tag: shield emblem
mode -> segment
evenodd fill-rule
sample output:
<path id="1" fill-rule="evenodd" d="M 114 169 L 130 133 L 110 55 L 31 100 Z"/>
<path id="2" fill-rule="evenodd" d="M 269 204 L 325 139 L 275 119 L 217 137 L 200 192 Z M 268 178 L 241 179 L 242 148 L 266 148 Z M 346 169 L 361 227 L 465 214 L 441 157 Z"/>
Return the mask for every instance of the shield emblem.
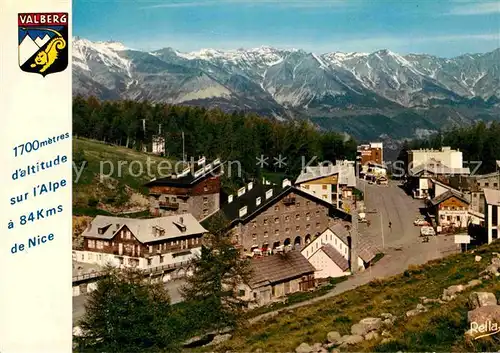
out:
<path id="1" fill-rule="evenodd" d="M 68 13 L 24 13 L 18 15 L 18 20 L 19 44 L 18 51 L 19 65 L 21 69 L 26 72 L 40 74 L 44 77 L 51 74 L 63 71 L 67 68 L 69 56 L 68 51 Z"/>

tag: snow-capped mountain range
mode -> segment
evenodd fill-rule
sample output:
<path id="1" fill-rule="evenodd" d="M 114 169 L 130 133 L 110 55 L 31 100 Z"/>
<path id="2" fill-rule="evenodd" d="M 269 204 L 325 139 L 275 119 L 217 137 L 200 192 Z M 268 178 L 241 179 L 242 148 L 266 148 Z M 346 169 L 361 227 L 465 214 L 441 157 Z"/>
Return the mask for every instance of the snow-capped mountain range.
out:
<path id="1" fill-rule="evenodd" d="M 225 109 L 243 109 L 280 117 L 301 114 L 311 117 L 326 117 L 351 111 L 359 111 L 421 107 L 427 107 L 437 104 L 447 104 L 478 99 L 494 106 L 500 101 L 500 48 L 484 54 L 467 54 L 449 59 L 422 54 L 401 55 L 387 50 L 381 50 L 371 53 L 344 53 L 338 52 L 317 54 L 298 49 L 286 50 L 263 46 L 259 48 L 222 51 L 211 49 L 203 49 L 197 52 L 183 53 L 169 47 L 151 52 L 135 50 L 116 42 L 94 42 L 79 38 L 73 38 L 73 85 L 75 94 L 94 95 L 102 99 L 145 99 L 156 102 L 178 103 L 215 106 Z"/>

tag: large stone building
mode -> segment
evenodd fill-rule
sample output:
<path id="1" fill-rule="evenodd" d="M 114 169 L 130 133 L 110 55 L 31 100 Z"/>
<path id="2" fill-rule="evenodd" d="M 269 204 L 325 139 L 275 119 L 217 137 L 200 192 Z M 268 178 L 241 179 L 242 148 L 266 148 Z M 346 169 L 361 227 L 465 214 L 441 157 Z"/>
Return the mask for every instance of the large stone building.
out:
<path id="1" fill-rule="evenodd" d="M 344 161 L 339 161 L 334 165 L 310 167 L 306 167 L 301 173 L 294 183 L 300 189 L 330 203 L 338 208 L 342 208 L 343 200 L 352 201 L 353 196 L 353 192 L 356 186 L 356 180 L 354 162 Z"/>
<path id="2" fill-rule="evenodd" d="M 223 172 L 222 164 L 218 159 L 209 164 L 205 164 L 205 158 L 200 158 L 193 168 L 187 167 L 181 174 L 174 174 L 164 178 L 158 179 L 154 179 L 145 185 L 149 190 L 150 213 L 155 216 L 161 216 L 185 213 L 191 213 L 196 219 L 201 220 L 218 211 L 220 206 L 220 194 L 221 186 L 220 177 Z"/>
<path id="3" fill-rule="evenodd" d="M 491 189 L 484 189 L 485 201 L 485 227 L 487 232 L 488 244 L 496 240 L 500 239 L 499 235 L 500 223 L 500 191 Z"/>
<path id="4" fill-rule="evenodd" d="M 240 297 L 250 303 L 250 307 L 255 306 L 265 305 L 296 292 L 307 291 L 315 287 L 315 279 L 314 274 L 316 269 L 297 251 L 290 251 L 268 256 L 251 259 L 252 277 L 248 283 L 244 285 L 240 285 Z"/>
<path id="5" fill-rule="evenodd" d="M 269 254 L 274 251 L 279 251 L 285 247 L 300 249 L 303 245 L 308 243 L 330 226 L 342 220 L 351 221 L 351 215 L 336 208 L 326 200 L 319 198 L 291 185 L 290 181 L 285 180 L 282 185 L 269 185 L 252 182 L 238 191 L 236 195 L 230 195 L 227 203 L 222 206 L 221 210 L 203 222 L 207 227 L 211 221 L 220 217 L 224 218 L 227 223 L 227 229 L 231 231 L 234 241 L 243 252 L 251 254 L 256 253 Z"/>
<path id="6" fill-rule="evenodd" d="M 161 217 L 149 219 L 138 219 L 103 216 L 96 216 L 82 234 L 84 241 L 83 251 L 73 250 L 74 261 L 97 264 L 102 266 L 109 264 L 124 267 L 135 267 L 143 269 L 159 266 L 167 266 L 188 261 L 200 253 L 202 238 L 206 231 L 191 214 Z"/>

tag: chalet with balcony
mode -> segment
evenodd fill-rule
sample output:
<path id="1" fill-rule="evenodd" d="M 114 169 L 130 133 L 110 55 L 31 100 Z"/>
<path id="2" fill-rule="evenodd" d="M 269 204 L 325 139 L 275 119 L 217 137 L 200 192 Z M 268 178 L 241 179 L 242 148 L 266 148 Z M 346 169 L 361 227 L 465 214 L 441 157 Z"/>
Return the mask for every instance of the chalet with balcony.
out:
<path id="1" fill-rule="evenodd" d="M 159 179 L 154 179 L 145 185 L 149 190 L 150 213 L 154 216 L 163 216 L 176 214 L 189 213 L 193 215 L 197 220 L 201 220 L 218 211 L 220 206 L 220 194 L 221 186 L 220 177 L 223 172 L 223 166 L 219 159 L 217 159 L 207 165 L 204 157 L 186 168 L 180 174 L 173 174 L 167 177 Z"/>
<path id="2" fill-rule="evenodd" d="M 456 231 L 467 229 L 469 224 L 469 213 L 468 211 L 470 203 L 468 199 L 464 197 L 464 195 L 453 190 L 449 190 L 428 201 L 428 208 L 430 217 L 433 219 L 439 233 L 453 233 Z"/>
<path id="3" fill-rule="evenodd" d="M 346 212 L 336 208 L 326 200 L 321 199 L 299 188 L 292 186 L 290 180 L 284 180 L 282 184 L 278 185 L 250 182 L 247 186 L 243 187 L 234 195 L 230 195 L 227 203 L 223 205 L 218 213 L 203 222 L 205 228 L 209 228 L 208 224 L 219 217 L 225 219 L 227 229 L 231 232 L 235 245 L 248 255 L 267 255 L 285 250 L 294 248 L 299 249 L 311 241 L 328 227 L 337 222 L 344 220 L 350 222 L 351 216 Z"/>
<path id="4" fill-rule="evenodd" d="M 188 261 L 201 252 L 202 238 L 206 231 L 192 215 L 185 214 L 148 219 L 138 219 L 104 216 L 96 216 L 82 234 L 84 241 L 83 251 L 74 251 L 74 256 L 76 261 L 101 265 L 111 264 L 116 266 L 129 267 L 135 267 L 143 269 L 160 266 L 174 266 L 179 263 Z"/>

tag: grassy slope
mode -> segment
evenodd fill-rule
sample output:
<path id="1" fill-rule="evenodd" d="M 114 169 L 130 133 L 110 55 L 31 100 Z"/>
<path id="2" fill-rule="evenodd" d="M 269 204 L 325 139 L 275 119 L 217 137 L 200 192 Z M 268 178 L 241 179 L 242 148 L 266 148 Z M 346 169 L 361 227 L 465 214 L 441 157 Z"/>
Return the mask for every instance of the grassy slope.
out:
<path id="1" fill-rule="evenodd" d="M 250 327 L 243 327 L 236 332 L 232 339 L 217 349 L 221 352 L 230 351 L 245 351 L 250 352 L 260 348 L 265 352 L 291 352 L 302 342 L 311 343 L 324 342 L 328 331 L 338 331 L 342 334 L 350 334 L 350 327 L 361 319 L 367 317 L 375 317 L 385 312 L 389 312 L 399 317 L 391 331 L 394 341 L 381 345 L 380 340 L 366 341 L 357 346 L 348 347 L 350 351 L 377 351 L 394 352 L 400 350 L 405 351 L 452 351 L 456 352 L 479 351 L 498 349 L 500 343 L 491 339 L 483 339 L 472 344 L 465 341 L 464 332 L 468 329 L 466 319 L 467 315 L 466 298 L 471 291 L 493 291 L 500 299 L 500 280 L 496 278 L 486 281 L 480 286 L 460 294 L 459 299 L 440 306 L 429 306 L 430 311 L 411 318 L 405 318 L 406 311 L 414 309 L 420 301 L 419 297 L 439 298 L 444 288 L 456 284 L 465 284 L 470 280 L 478 278 L 480 273 L 491 261 L 491 252 L 500 252 L 499 242 L 476 250 L 474 254 L 469 253 L 455 255 L 417 267 L 411 266 L 404 274 L 383 280 L 375 280 L 368 284 L 321 302 L 281 314 L 264 322 L 260 322 Z M 474 256 L 479 253 L 483 258 L 481 262 L 474 262 Z"/>
<path id="2" fill-rule="evenodd" d="M 156 177 L 158 163 L 169 160 L 163 158 L 122 147 L 108 145 L 100 142 L 80 138 L 73 140 L 73 151 L 75 160 L 82 156 L 87 163 L 79 180 L 75 183 L 76 174 L 73 170 L 73 200 L 74 214 L 79 214 L 93 216 L 97 214 L 107 214 L 108 212 L 97 209 L 97 203 L 114 208 L 125 207 L 136 199 L 141 200 L 140 194 L 147 195 L 147 190 L 142 186 L 152 178 L 146 174 L 146 164 L 148 157 L 151 162 L 151 171 Z M 103 164 L 103 173 L 112 176 L 101 181 L 100 175 L 101 171 L 101 161 L 110 161 Z M 141 167 L 137 162 L 131 165 L 132 161 L 138 161 L 143 167 L 144 173 L 138 176 Z M 122 161 L 123 165 L 120 170 L 118 162 Z M 114 171 L 111 173 L 110 164 L 112 164 Z M 165 174 L 166 169 L 160 171 Z"/>

